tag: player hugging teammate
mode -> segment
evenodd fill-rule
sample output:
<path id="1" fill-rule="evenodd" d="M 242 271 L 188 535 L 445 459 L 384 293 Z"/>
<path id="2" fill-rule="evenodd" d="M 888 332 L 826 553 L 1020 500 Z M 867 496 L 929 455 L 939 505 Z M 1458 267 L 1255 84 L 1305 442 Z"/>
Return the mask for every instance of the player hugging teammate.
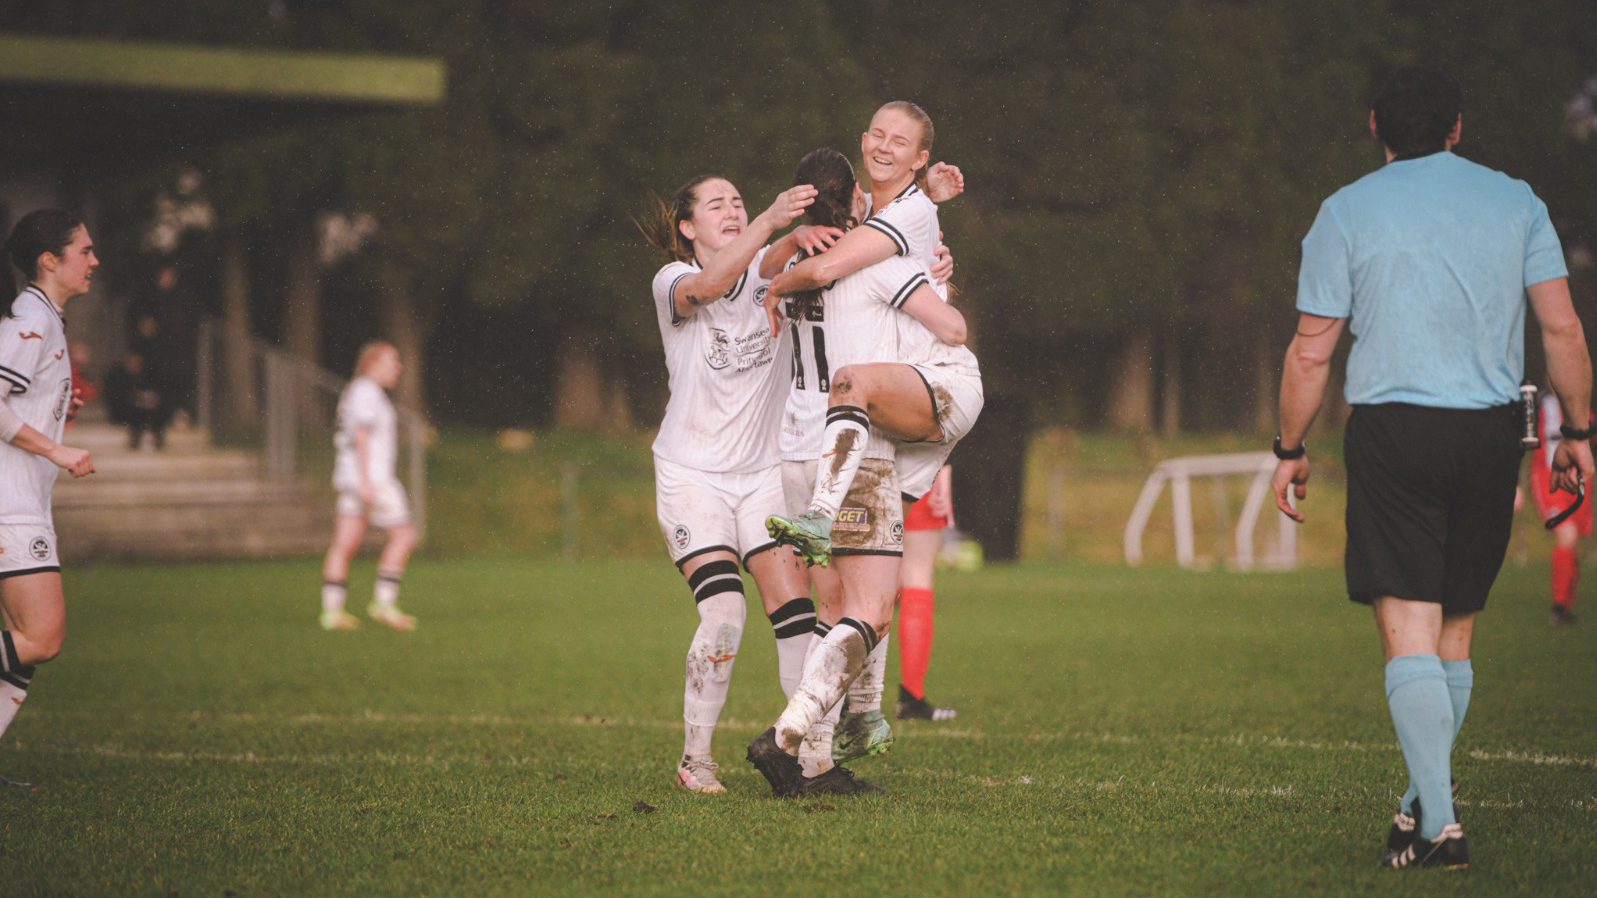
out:
<path id="1" fill-rule="evenodd" d="M 771 784 L 778 795 L 874 791 L 834 762 L 832 739 L 842 689 L 822 706 L 815 671 L 827 667 L 812 651 L 835 654 L 834 647 L 811 637 L 836 631 L 856 677 L 890 625 L 903 529 L 902 498 L 892 444 L 863 417 L 847 411 L 841 438 L 858 448 L 835 473 L 859 484 L 852 495 L 869 494 L 869 503 L 839 501 L 853 538 L 838 538 L 850 589 L 818 568 L 819 609 L 797 555 L 766 532 L 767 516 L 807 506 L 812 496 L 832 384 L 848 384 L 846 363 L 900 362 L 901 319 L 931 334 L 901 309 L 908 304 L 941 323 L 940 335 L 962 343 L 964 320 L 929 287 L 934 264 L 945 281 L 952 261 L 935 259 L 939 244 L 935 207 L 924 193 L 931 124 L 912 104 L 888 104 L 861 140 L 870 167 L 875 142 L 878 223 L 848 232 L 865 217 L 865 203 L 846 158 L 832 152 L 825 166 L 802 167 L 794 186 L 750 222 L 737 189 L 723 177 L 700 176 L 679 189 L 669 204 L 658 200 L 639 227 L 669 262 L 655 275 L 653 291 L 669 377 L 670 399 L 654 448 L 658 520 L 670 554 L 693 593 L 699 621 L 687 654 L 684 701 L 685 741 L 676 779 L 681 788 L 700 793 L 723 792 L 710 746 L 744 628 L 745 600 L 740 564 L 753 576 L 777 640 L 778 676 L 791 707 L 813 709 L 787 749 L 809 734 L 805 769 L 786 753 L 795 775 Z M 770 281 L 789 263 L 821 253 L 848 270 L 819 272 L 832 281 L 859 269 L 846 292 L 875 293 L 869 317 L 852 327 L 821 326 L 829 301 L 799 279 L 817 273 L 801 265 L 786 277 L 784 290 L 811 294 L 803 306 L 790 305 L 788 326 L 780 326 Z M 854 702 L 855 740 L 837 753 L 842 758 L 880 752 L 892 739 L 880 712 L 885 651 Z M 927 485 L 958 434 L 940 429 L 931 385 L 919 380 L 913 403 L 926 408 L 915 439 L 934 440 Z M 957 168 L 938 166 L 938 189 L 945 199 L 963 189 Z M 812 223 L 764 246 L 809 207 Z M 828 488 L 850 496 L 850 484 L 832 475 Z M 810 171 L 829 178 L 824 187 L 811 186 Z M 869 606 L 850 619 L 844 611 Z"/>

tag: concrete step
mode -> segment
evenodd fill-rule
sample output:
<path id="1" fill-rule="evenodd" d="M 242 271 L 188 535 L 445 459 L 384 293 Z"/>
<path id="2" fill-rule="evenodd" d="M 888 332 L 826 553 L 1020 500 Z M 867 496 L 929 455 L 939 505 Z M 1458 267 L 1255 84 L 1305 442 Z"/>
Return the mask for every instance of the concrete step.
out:
<path id="1" fill-rule="evenodd" d="M 324 551 L 332 535 L 333 511 L 324 501 L 250 502 L 229 506 L 189 505 L 112 508 L 59 508 L 56 513 L 56 526 L 63 560 L 70 563 L 86 560 L 183 560 L 308 555 Z"/>
<path id="2" fill-rule="evenodd" d="M 88 450 L 97 457 L 130 452 L 128 429 L 122 426 L 106 423 L 93 423 L 78 421 L 68 426 L 62 441 L 67 445 Z M 161 451 L 172 454 L 194 454 L 209 451 L 211 444 L 209 432 L 196 427 L 168 428 L 165 434 L 165 448 Z M 150 446 L 150 437 L 145 437 L 145 444 Z"/>
<path id="3" fill-rule="evenodd" d="M 137 480 L 142 482 L 165 481 L 220 480 L 255 479 L 261 476 L 261 463 L 256 455 L 242 450 L 212 450 L 202 454 L 175 455 L 162 452 L 147 452 L 92 455 L 96 473 L 84 478 L 73 478 L 64 475 L 57 478 L 57 491 L 72 490 L 92 490 L 109 481 Z"/>
<path id="4" fill-rule="evenodd" d="M 304 484 L 279 484 L 255 479 L 159 480 L 125 479 L 85 484 L 84 480 L 72 481 L 70 487 L 60 481 L 53 496 L 53 507 L 58 510 L 68 508 L 78 509 L 180 506 L 228 506 L 248 503 L 309 501 L 331 507 L 331 492 L 324 494 L 312 491 Z"/>

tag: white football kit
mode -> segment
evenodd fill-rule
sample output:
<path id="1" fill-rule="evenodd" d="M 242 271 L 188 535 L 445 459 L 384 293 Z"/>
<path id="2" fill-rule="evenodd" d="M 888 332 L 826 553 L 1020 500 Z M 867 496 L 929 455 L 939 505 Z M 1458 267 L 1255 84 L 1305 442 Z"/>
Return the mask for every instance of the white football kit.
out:
<path id="1" fill-rule="evenodd" d="M 913 292 L 931 281 L 923 265 L 912 259 L 892 257 L 847 275 L 822 289 L 822 300 L 796 321 L 796 305 L 789 299 L 790 329 L 793 335 L 793 385 L 784 414 L 781 438 L 786 505 L 789 513 L 799 513 L 809 504 L 817 472 L 833 371 L 846 365 L 899 360 L 898 318 L 907 316 L 899 309 Z M 874 427 L 863 451 L 861 468 L 833 526 L 833 554 L 889 551 L 896 555 L 902 549 L 902 511 L 897 480 L 886 463 L 895 457 L 895 445 Z"/>
<path id="2" fill-rule="evenodd" d="M 0 389 L 5 389 L 7 405 L 23 422 L 58 444 L 62 439 L 71 400 L 71 370 L 62 312 L 37 287 L 29 286 L 12 303 L 12 316 L 0 317 Z M 51 492 L 59 470 L 50 460 L 5 443 L 0 446 L 0 576 L 59 569 L 51 511 Z"/>
<path id="3" fill-rule="evenodd" d="M 384 388 L 369 377 L 357 376 L 345 388 L 338 403 L 333 486 L 338 493 L 337 512 L 345 516 L 365 516 L 374 527 L 389 529 L 408 523 L 410 516 L 405 492 L 396 475 L 397 451 L 397 413 Z M 362 498 L 360 463 L 355 448 L 355 432 L 366 431 L 366 477 L 372 489 L 369 506 Z"/>
<path id="4" fill-rule="evenodd" d="M 786 334 L 772 339 L 762 303 L 770 282 L 757 273 L 765 252 L 762 248 L 728 293 L 701 306 L 692 316 L 677 316 L 671 295 L 683 278 L 701 271 L 696 262 L 671 262 L 660 269 L 653 280 L 653 293 L 668 372 L 670 395 L 660 432 L 652 447 L 655 458 L 658 522 L 672 558 L 679 566 L 693 556 L 716 550 L 731 551 L 743 560 L 774 545 L 764 527 L 764 518 L 782 507 L 776 436 L 786 384 Z"/>

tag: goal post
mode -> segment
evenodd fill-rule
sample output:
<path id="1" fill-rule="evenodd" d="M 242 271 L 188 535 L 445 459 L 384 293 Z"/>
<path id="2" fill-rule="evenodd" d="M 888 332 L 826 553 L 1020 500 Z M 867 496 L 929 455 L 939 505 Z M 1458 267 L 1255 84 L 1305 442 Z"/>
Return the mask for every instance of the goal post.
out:
<path id="1" fill-rule="evenodd" d="M 1219 526 L 1229 527 L 1225 498 L 1226 479 L 1241 476 L 1252 478 L 1233 532 L 1232 553 L 1227 565 L 1240 570 L 1293 568 L 1297 563 L 1295 523 L 1281 515 L 1277 516 L 1276 535 L 1269 550 L 1262 555 L 1255 554 L 1254 543 L 1259 515 L 1266 510 L 1275 512 L 1269 485 L 1278 461 L 1272 452 L 1177 457 L 1160 462 L 1148 476 L 1125 527 L 1123 545 L 1126 562 L 1134 567 L 1143 560 L 1142 538 L 1164 486 L 1170 486 L 1176 561 L 1182 568 L 1193 569 L 1199 566 L 1195 548 L 1192 497 L 1192 478 L 1209 478 L 1213 491 Z"/>

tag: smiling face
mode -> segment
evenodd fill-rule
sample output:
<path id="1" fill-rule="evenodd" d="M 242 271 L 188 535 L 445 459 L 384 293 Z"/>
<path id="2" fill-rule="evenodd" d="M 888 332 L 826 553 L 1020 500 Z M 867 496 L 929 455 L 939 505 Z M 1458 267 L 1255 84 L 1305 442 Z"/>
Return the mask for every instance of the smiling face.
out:
<path id="1" fill-rule="evenodd" d="M 89 291 L 93 274 L 99 263 L 94 251 L 94 246 L 85 227 L 80 226 L 73 231 L 71 242 L 58 254 L 47 252 L 40 255 L 38 262 L 38 273 L 41 284 L 55 302 L 62 303 L 73 297 L 85 294 Z"/>
<path id="2" fill-rule="evenodd" d="M 702 263 L 743 233 L 749 222 L 742 198 L 733 184 L 723 179 L 713 178 L 699 184 L 691 218 L 678 224 L 684 237 L 693 242 L 695 253 Z"/>
<path id="3" fill-rule="evenodd" d="M 918 120 L 901 110 L 888 107 L 879 110 L 873 117 L 867 131 L 862 135 L 861 148 L 865 168 L 874 188 L 884 188 L 896 194 L 914 180 L 916 171 L 927 166 L 930 152 L 922 148 L 924 140 L 924 128 Z"/>

